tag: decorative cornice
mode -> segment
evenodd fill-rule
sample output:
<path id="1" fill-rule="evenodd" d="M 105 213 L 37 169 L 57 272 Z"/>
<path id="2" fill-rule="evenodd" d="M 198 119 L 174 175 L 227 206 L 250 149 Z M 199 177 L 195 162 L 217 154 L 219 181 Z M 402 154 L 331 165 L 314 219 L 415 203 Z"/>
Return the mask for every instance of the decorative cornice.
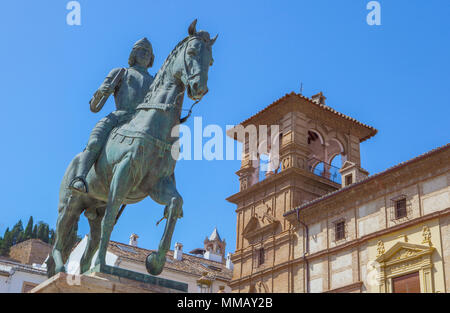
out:
<path id="1" fill-rule="evenodd" d="M 296 175 L 300 175 L 315 182 L 319 184 L 323 184 L 330 188 L 338 189 L 341 185 L 335 183 L 325 178 L 318 176 L 313 173 L 306 170 L 293 167 L 284 170 L 271 176 L 270 176 L 263 180 L 258 182 L 244 190 L 242 190 L 231 196 L 225 199 L 230 202 L 237 204 L 242 198 L 247 197 L 254 192 L 259 192 L 262 188 L 266 187 L 270 187 L 274 184 L 280 185 L 281 181 L 285 179 L 295 178 Z M 292 186 L 285 186 L 280 190 L 292 188 Z"/>

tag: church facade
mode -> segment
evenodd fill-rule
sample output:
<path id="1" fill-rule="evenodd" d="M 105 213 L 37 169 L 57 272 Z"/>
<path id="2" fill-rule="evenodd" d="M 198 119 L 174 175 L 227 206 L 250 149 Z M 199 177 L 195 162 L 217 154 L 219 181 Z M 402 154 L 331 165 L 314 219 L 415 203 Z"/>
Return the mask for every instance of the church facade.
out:
<path id="1" fill-rule="evenodd" d="M 231 259 L 235 267 L 230 285 L 233 292 L 424 292 L 441 293 L 450 291 L 450 145 L 443 146 L 371 176 L 361 166 L 360 143 L 375 135 L 377 130 L 335 110 L 325 104 L 325 98 L 321 92 L 311 98 L 291 92 L 243 122 L 238 126 L 248 129 L 248 125 L 279 125 L 279 151 L 278 168 L 269 167 L 263 178 L 259 178 L 262 160 L 261 155 L 252 160 L 250 136 L 237 136 L 237 128 L 228 131 L 228 135 L 241 142 L 243 147 L 241 168 L 237 172 L 240 184 L 240 191 L 226 199 L 237 205 L 236 250 Z M 266 136 L 258 134 L 258 147 L 262 138 L 274 138 L 273 134 Z M 341 165 L 333 166 L 336 157 L 341 158 Z"/>

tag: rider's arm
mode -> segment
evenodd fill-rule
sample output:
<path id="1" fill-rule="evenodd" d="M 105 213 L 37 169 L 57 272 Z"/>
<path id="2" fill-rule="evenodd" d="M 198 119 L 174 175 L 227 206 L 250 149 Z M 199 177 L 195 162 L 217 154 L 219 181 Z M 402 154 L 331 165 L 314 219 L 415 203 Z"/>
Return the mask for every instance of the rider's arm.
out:
<path id="1" fill-rule="evenodd" d="M 123 68 L 115 68 L 108 74 L 104 81 L 89 102 L 91 111 L 95 113 L 99 112 L 105 103 L 107 98 L 120 86 L 121 80 L 115 82 L 114 87 L 112 83 L 117 75 Z M 123 74 L 120 75 L 123 76 Z"/>
<path id="2" fill-rule="evenodd" d="M 104 81 L 100 86 L 98 90 L 99 94 L 100 92 L 102 96 L 109 96 L 112 92 L 113 94 L 114 90 L 119 86 L 112 86 L 111 83 L 114 78 L 118 73 L 121 69 L 122 68 L 116 68 L 112 70 L 111 70 L 109 74 L 107 76 Z M 120 81 L 119 84 L 120 86 Z"/>

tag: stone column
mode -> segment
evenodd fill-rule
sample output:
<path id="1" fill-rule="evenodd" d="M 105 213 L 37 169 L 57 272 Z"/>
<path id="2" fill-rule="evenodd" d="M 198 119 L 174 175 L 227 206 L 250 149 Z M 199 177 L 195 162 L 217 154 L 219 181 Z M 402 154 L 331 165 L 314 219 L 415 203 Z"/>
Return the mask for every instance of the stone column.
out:
<path id="1" fill-rule="evenodd" d="M 282 137 L 280 150 L 281 170 L 293 167 L 299 168 L 307 170 L 307 158 L 309 151 L 307 141 L 307 119 L 305 114 L 297 111 L 287 113 L 282 119 L 281 124 Z"/>
<path id="2" fill-rule="evenodd" d="M 360 143 L 359 139 L 355 136 L 351 134 L 348 137 L 348 149 L 347 160 L 352 162 L 358 165 L 359 166 L 361 166 L 360 155 Z"/>

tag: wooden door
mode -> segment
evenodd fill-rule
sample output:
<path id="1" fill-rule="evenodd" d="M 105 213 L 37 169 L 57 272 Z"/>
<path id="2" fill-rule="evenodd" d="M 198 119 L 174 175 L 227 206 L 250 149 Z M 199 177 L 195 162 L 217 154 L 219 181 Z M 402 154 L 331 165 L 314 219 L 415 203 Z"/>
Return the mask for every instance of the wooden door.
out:
<path id="1" fill-rule="evenodd" d="M 394 278 L 392 279 L 393 287 L 393 292 L 396 293 L 420 293 L 420 285 L 419 272 L 414 272 L 416 273 L 413 273 Z"/>

